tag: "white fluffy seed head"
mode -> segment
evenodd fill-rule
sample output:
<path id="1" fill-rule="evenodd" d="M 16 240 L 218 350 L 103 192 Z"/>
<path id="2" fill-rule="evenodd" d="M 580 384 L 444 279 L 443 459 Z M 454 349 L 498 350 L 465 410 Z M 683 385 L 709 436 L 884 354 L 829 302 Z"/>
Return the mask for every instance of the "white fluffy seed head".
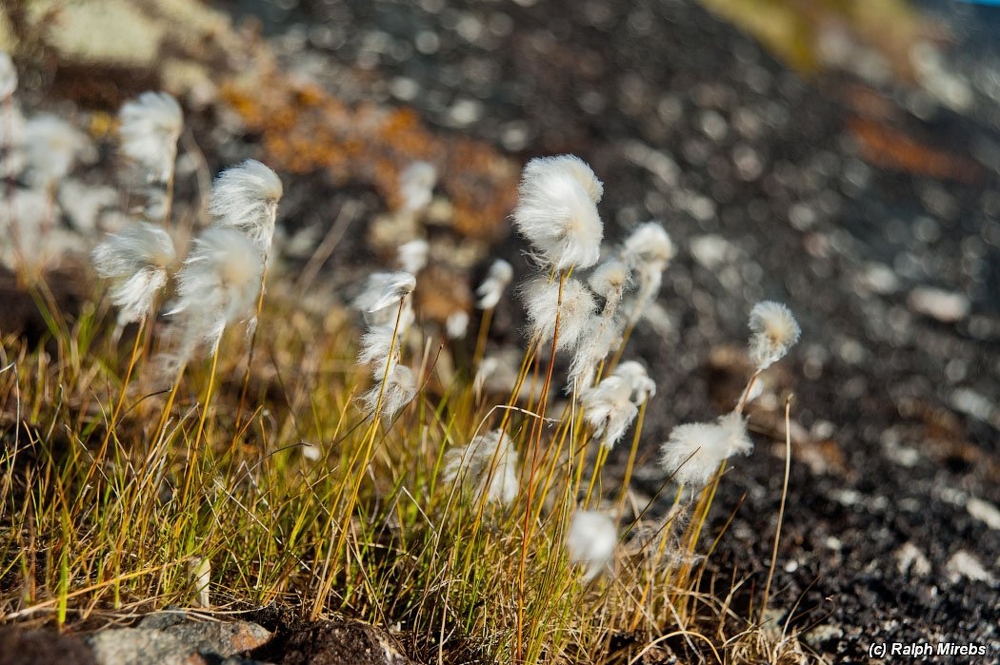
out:
<path id="1" fill-rule="evenodd" d="M 354 308 L 364 313 L 367 321 L 373 325 L 394 325 L 401 299 L 405 306 L 408 302 L 408 297 L 416 287 L 416 278 L 408 272 L 378 272 L 370 275 L 363 290 L 355 298 L 352 304 Z M 401 322 L 401 328 L 407 327 Z"/>
<path id="2" fill-rule="evenodd" d="M 569 372 L 570 383 L 567 392 L 591 387 L 596 377 L 598 366 L 621 341 L 623 322 L 622 318 L 612 315 L 607 317 L 603 313 L 596 317 L 591 330 L 582 335 L 577 345 Z"/>
<path id="3" fill-rule="evenodd" d="M 788 351 L 800 338 L 801 330 L 790 309 L 784 304 L 772 301 L 763 301 L 756 304 L 750 312 L 749 326 L 752 333 L 749 344 L 750 359 L 758 370 L 763 370 L 786 355 Z"/>
<path id="4" fill-rule="evenodd" d="M 283 194 L 282 184 L 276 173 L 259 161 L 249 159 L 239 165 L 225 170 L 216 178 L 209 207 L 215 225 L 237 229 L 254 242 L 262 256 L 267 256 L 273 237 L 277 206 Z"/>
<path id="5" fill-rule="evenodd" d="M 167 270 L 176 260 L 175 249 L 171 238 L 164 229 L 144 222 L 124 227 L 120 232 L 109 237 L 95 248 L 92 255 L 95 268 L 100 276 L 114 281 L 111 291 L 112 302 L 120 309 L 119 323 L 139 321 L 149 314 L 154 300 L 167 281 Z"/>
<path id="6" fill-rule="evenodd" d="M 644 366 L 636 361 L 624 361 L 616 367 L 612 374 L 625 380 L 631 388 L 631 398 L 634 404 L 639 405 L 656 394 L 656 382 L 650 378 Z"/>
<path id="7" fill-rule="evenodd" d="M 17 71 L 9 54 L 5 51 L 0 51 L 0 102 L 11 96 L 16 90 L 18 82 Z"/>
<path id="8" fill-rule="evenodd" d="M 601 202 L 604 191 L 603 184 L 597 177 L 589 165 L 578 157 L 571 155 L 565 155 L 550 158 L 554 163 L 571 175 L 582 187 L 595 205 Z"/>
<path id="9" fill-rule="evenodd" d="M 499 429 L 474 437 L 471 443 L 465 446 L 449 450 L 445 453 L 442 480 L 447 483 L 459 482 L 464 491 L 478 501 L 496 502 L 506 506 L 511 504 L 516 498 L 519 491 L 518 456 L 508 436 Z"/>
<path id="10" fill-rule="evenodd" d="M 399 246 L 397 250 L 397 261 L 403 271 L 415 275 L 421 271 L 428 263 L 429 246 L 426 240 L 421 239 L 417 239 Z"/>
<path id="11" fill-rule="evenodd" d="M 383 388 L 380 377 L 379 381 L 362 397 L 365 406 L 369 412 L 374 412 L 377 407 L 383 417 L 391 418 L 414 398 L 416 394 L 416 381 L 413 373 L 410 368 L 400 364 L 395 364 L 390 369 Z"/>
<path id="12" fill-rule="evenodd" d="M 668 439 L 661 447 L 661 465 L 668 474 L 673 474 L 675 482 L 698 487 L 706 484 L 725 459 L 737 453 L 750 454 L 754 446 L 747 433 L 745 420 L 741 414 L 732 412 L 718 418 L 715 423 L 691 423 L 678 426 L 673 429 Z"/>
<path id="13" fill-rule="evenodd" d="M 611 449 L 623 436 L 638 414 L 637 406 L 631 401 L 632 387 L 630 383 L 621 377 L 611 375 L 604 379 L 596 387 L 583 390 L 581 400 L 584 412 L 584 419 L 592 428 L 596 439 L 600 441 L 602 446 Z"/>
<path id="14" fill-rule="evenodd" d="M 399 184 L 400 192 L 403 202 L 403 210 L 416 213 L 425 209 L 431 202 L 438 175 L 436 169 L 430 162 L 418 161 L 410 164 L 402 171 L 399 177 Z"/>
<path id="15" fill-rule="evenodd" d="M 144 168 L 150 181 L 168 182 L 173 173 L 176 156 L 176 143 L 183 128 L 183 116 L 180 105 L 171 95 L 161 92 L 144 92 L 136 99 L 123 105 L 119 113 L 120 123 L 119 132 L 122 152 Z"/>
<path id="16" fill-rule="evenodd" d="M 632 285 L 632 272 L 624 262 L 616 260 L 608 260 L 597 267 L 590 276 L 588 282 L 593 291 L 610 303 L 619 303 L 624 292 Z"/>
<path id="17" fill-rule="evenodd" d="M 659 292 L 662 282 L 662 274 L 677 251 L 669 236 L 660 224 L 655 222 L 648 222 L 637 227 L 624 243 L 621 250 L 622 260 L 633 269 L 638 285 L 638 289 L 629 318 L 633 324 L 638 321 Z"/>
<path id="18" fill-rule="evenodd" d="M 359 365 L 376 365 L 373 374 L 375 379 L 381 381 L 383 377 L 385 367 L 387 362 L 394 362 L 398 354 L 400 338 L 391 326 L 373 326 L 366 330 L 362 336 L 358 359 Z"/>
<path id="19" fill-rule="evenodd" d="M 553 340 L 556 330 L 558 312 L 558 337 L 555 350 L 575 348 L 579 340 L 594 324 L 596 305 L 593 295 L 578 279 L 566 278 L 563 283 L 560 306 L 560 280 L 551 281 L 543 277 L 538 277 L 529 282 L 525 287 L 523 293 L 532 336 L 537 337 L 541 344 Z"/>
<path id="20" fill-rule="evenodd" d="M 194 246 L 178 275 L 178 297 L 168 314 L 181 316 L 185 342 L 183 352 L 187 355 L 202 341 L 214 352 L 226 327 L 240 320 L 249 320 L 253 317 L 263 269 L 263 261 L 256 245 L 239 232 L 228 228 L 210 227 L 194 242 Z"/>
<path id="21" fill-rule="evenodd" d="M 570 563 L 585 564 L 584 581 L 590 581 L 613 563 L 618 538 L 616 525 L 608 515 L 594 511 L 578 511 L 573 517 L 566 536 L 566 546 Z"/>
<path id="22" fill-rule="evenodd" d="M 565 270 L 573 267 L 588 268 L 599 260 L 603 228 L 596 206 L 603 192 L 603 187 L 588 165 L 574 155 L 532 159 L 525 167 L 520 185 L 518 202 L 513 214 L 516 228 L 532 245 L 539 259 L 558 270 Z"/>
<path id="23" fill-rule="evenodd" d="M 449 339 L 455 340 L 462 339 L 466 336 L 470 320 L 469 314 L 463 310 L 456 310 L 449 315 L 446 321 L 446 333 Z"/>
<path id="24" fill-rule="evenodd" d="M 26 122 L 24 127 L 23 148 L 31 181 L 40 187 L 51 187 L 68 174 L 78 156 L 92 146 L 88 137 L 57 116 L 43 113 L 34 116 Z"/>
<path id="25" fill-rule="evenodd" d="M 45 192 L 34 189 L 19 190 L 16 195 L 5 199 L 0 205 L 0 244 L 0 263 L 15 269 L 21 261 L 32 267 L 44 266 L 48 257 L 46 252 L 42 229 L 53 213 L 58 215 L 62 212 L 57 208 L 53 210 L 51 198 Z"/>
<path id="26" fill-rule="evenodd" d="M 510 263 L 502 259 L 497 259 L 491 266 L 486 277 L 476 290 L 476 295 L 480 297 L 477 303 L 477 307 L 484 310 L 494 308 L 498 303 L 504 291 L 513 277 L 513 268 Z"/>
<path id="27" fill-rule="evenodd" d="M 638 226 L 626 239 L 623 245 L 622 252 L 623 260 L 634 269 L 638 269 L 645 264 L 657 268 L 660 273 L 665 269 L 669 262 L 676 254 L 676 249 L 669 235 L 658 222 L 648 222 Z"/>
<path id="28" fill-rule="evenodd" d="M 0 110 L 3 119 L 0 123 L 0 148 L 8 153 L 0 160 L 0 167 L 6 172 L 19 172 L 25 168 L 25 157 L 22 151 L 23 144 L 25 140 L 25 132 L 26 120 L 17 105 L 11 104 Z"/>

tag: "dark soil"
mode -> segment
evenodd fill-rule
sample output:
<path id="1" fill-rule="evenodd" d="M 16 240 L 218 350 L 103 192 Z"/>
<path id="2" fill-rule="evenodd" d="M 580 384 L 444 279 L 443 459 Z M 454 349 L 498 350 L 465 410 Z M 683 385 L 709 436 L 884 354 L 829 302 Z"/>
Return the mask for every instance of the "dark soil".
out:
<path id="1" fill-rule="evenodd" d="M 97 665 L 89 648 L 80 638 L 61 635 L 50 630 L 25 630 L 17 626 L 1 626 L 0 631 L 0 665 L 50 665 L 58 663 L 77 665 Z"/>
<path id="2" fill-rule="evenodd" d="M 284 665 L 404 665 L 410 662 L 401 653 L 392 638 L 367 624 L 342 618 L 313 622 L 305 621 L 294 612 L 271 608 L 248 614 L 252 619 L 274 631 L 274 636 L 268 643 L 249 654 L 254 660 Z"/>

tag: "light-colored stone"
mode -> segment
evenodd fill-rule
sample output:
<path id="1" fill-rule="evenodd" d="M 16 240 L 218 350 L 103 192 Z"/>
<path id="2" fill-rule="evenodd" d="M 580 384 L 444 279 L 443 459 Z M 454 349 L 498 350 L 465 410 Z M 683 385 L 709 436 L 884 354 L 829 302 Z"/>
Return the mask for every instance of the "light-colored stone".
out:
<path id="1" fill-rule="evenodd" d="M 918 577 L 925 577 L 931 573 L 931 566 L 930 562 L 924 553 L 911 542 L 907 542 L 894 552 L 898 572 L 903 575 L 909 574 Z"/>
<path id="2" fill-rule="evenodd" d="M 257 624 L 242 621 L 226 622 L 202 622 L 187 620 L 175 621 L 184 614 L 156 613 L 142 622 L 141 627 L 110 629 L 97 632 L 87 638 L 99 665 L 202 665 L 232 657 L 241 652 L 252 650 L 266 643 L 271 637 L 271 633 Z"/>
<path id="3" fill-rule="evenodd" d="M 244 621 L 222 622 L 199 622 L 189 621 L 168 627 L 165 632 L 177 637 L 201 653 L 210 653 L 225 657 L 257 648 L 270 640 L 271 633 L 259 625 Z"/>
<path id="4" fill-rule="evenodd" d="M 959 550 L 952 555 L 945 564 L 945 572 L 949 581 L 954 584 L 964 579 L 972 581 L 981 581 L 993 585 L 997 580 L 990 571 L 986 569 L 980 561 L 975 556 L 964 550 Z"/>
<path id="5" fill-rule="evenodd" d="M 941 289 L 925 287 L 918 287 L 909 293 L 908 304 L 913 311 L 935 319 L 944 323 L 954 323 L 967 317 L 971 309 L 971 304 L 968 297 L 961 293 L 946 291 Z"/>
<path id="6" fill-rule="evenodd" d="M 82 62 L 97 62 L 136 66 L 152 66 L 157 57 L 167 24 L 155 21 L 133 3 L 116 0 L 91 0 L 86 3 L 72 3 L 38 0 L 30 4 L 32 18 L 38 21 L 43 20 L 44 15 L 58 9 L 59 20 L 53 23 L 48 38 L 49 44 L 54 47 L 65 57 Z"/>
<path id="7" fill-rule="evenodd" d="M 139 628 L 121 628 L 98 632 L 87 639 L 99 665 L 189 665 L 207 665 L 207 661 L 182 640 L 178 637 L 159 630 Z"/>
<path id="8" fill-rule="evenodd" d="M 990 528 L 996 530 L 1000 530 L 1000 510 L 993 504 L 978 498 L 973 497 L 968 500 L 966 504 L 966 508 L 970 515 L 983 522 Z"/>

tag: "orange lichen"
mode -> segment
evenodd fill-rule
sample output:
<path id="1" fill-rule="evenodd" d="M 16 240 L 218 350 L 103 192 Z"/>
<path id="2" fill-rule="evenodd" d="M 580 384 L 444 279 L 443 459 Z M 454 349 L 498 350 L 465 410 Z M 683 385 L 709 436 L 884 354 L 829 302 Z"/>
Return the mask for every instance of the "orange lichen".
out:
<path id="1" fill-rule="evenodd" d="M 983 175 L 982 169 L 977 163 L 921 143 L 909 135 L 885 124 L 855 116 L 848 120 L 848 129 L 859 144 L 861 155 L 865 160 L 879 167 L 937 178 L 969 183 L 978 181 Z"/>
<path id="2" fill-rule="evenodd" d="M 371 185 L 381 194 L 391 210 L 402 205 L 398 184 L 400 172 L 413 162 L 421 160 L 434 164 L 439 172 L 439 186 L 453 203 L 455 229 L 462 235 L 493 240 L 506 232 L 507 216 L 515 201 L 518 167 L 487 144 L 459 136 L 434 133 L 423 124 L 416 111 L 410 108 L 391 108 L 365 103 L 352 109 L 316 86 L 291 83 L 276 73 L 253 79 L 230 79 L 221 86 L 223 98 L 251 131 L 261 135 L 266 160 L 276 168 L 294 173 L 326 169 L 338 183 L 357 182 Z"/>

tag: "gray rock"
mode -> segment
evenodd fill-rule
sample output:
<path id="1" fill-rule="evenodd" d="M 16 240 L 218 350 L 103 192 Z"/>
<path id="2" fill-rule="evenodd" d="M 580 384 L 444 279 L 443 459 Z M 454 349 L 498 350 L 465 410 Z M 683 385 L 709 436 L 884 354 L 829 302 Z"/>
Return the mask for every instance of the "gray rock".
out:
<path id="1" fill-rule="evenodd" d="M 98 632 L 87 638 L 99 665 L 199 665 L 218 662 L 261 646 L 271 638 L 271 633 L 257 624 L 242 621 L 230 622 L 198 622 L 184 619 L 184 615 L 170 612 L 162 612 L 146 617 L 139 628 L 112 629 Z M 253 662 L 236 659 L 231 665 L 242 662 L 246 665 Z M 182 622 L 172 621 L 180 615 Z"/>
<path id="2" fill-rule="evenodd" d="M 187 613 L 181 610 L 169 607 L 164 610 L 152 613 L 144 617 L 140 622 L 138 628 L 160 630 L 182 623 L 188 619 Z"/>
<path id="3" fill-rule="evenodd" d="M 201 622 L 188 621 L 169 627 L 165 631 L 201 653 L 214 654 L 224 658 L 240 652 L 252 650 L 270 641 L 271 633 L 259 625 L 245 621 L 223 622 Z"/>
<path id="4" fill-rule="evenodd" d="M 87 638 L 98 664 L 105 665 L 207 665 L 207 661 L 180 638 L 160 630 L 143 628 L 120 628 L 97 632 Z"/>
<path id="5" fill-rule="evenodd" d="M 954 323 L 967 317 L 971 308 L 971 304 L 967 296 L 961 293 L 945 291 L 940 289 L 927 287 L 919 287 L 910 292 L 908 302 L 911 310 L 945 323 Z"/>

